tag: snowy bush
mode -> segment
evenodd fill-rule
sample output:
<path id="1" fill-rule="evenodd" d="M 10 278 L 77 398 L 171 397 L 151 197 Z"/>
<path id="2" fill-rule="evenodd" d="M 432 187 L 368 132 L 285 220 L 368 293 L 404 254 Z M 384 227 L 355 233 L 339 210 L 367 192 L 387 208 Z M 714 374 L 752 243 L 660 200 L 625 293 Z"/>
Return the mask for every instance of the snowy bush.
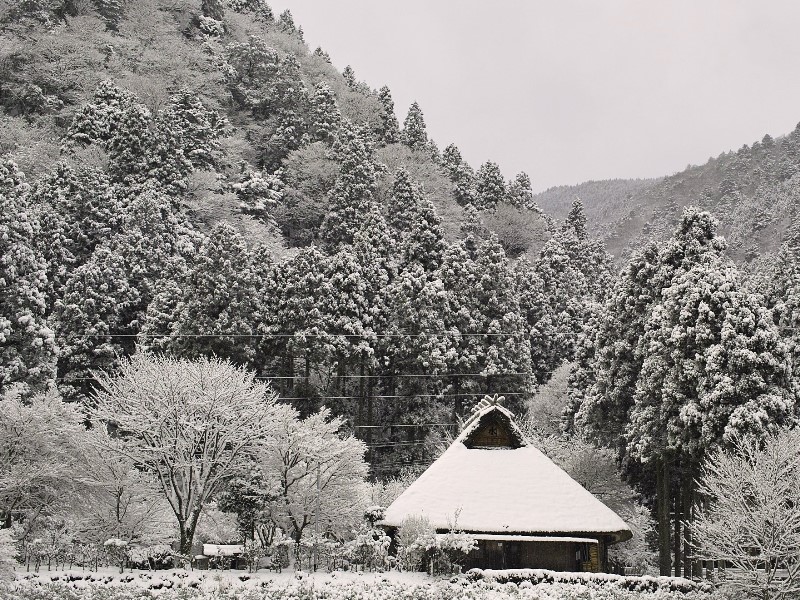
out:
<path id="1" fill-rule="evenodd" d="M 356 532 L 355 538 L 345 544 L 345 556 L 353 565 L 361 565 L 364 569 L 379 570 L 384 570 L 388 568 L 388 550 L 390 543 L 390 539 L 382 529 L 365 526 Z"/>
<path id="2" fill-rule="evenodd" d="M 435 530 L 426 517 L 412 515 L 403 520 L 397 532 L 398 553 L 398 564 L 402 570 L 413 571 L 422 570 L 424 566 L 424 560 L 430 549 L 435 547 Z"/>
<path id="3" fill-rule="evenodd" d="M 596 588 L 612 588 L 638 592 L 677 592 L 683 594 L 694 592 L 711 593 L 714 589 L 713 584 L 706 582 L 693 582 L 687 579 L 679 577 L 628 576 L 601 573 L 577 572 L 562 572 L 539 569 L 517 569 L 493 570 L 471 569 L 466 576 L 471 581 L 489 581 L 499 583 L 509 583 L 520 584 L 527 581 L 533 585 L 560 583 L 574 585 L 590 585 Z"/>
<path id="4" fill-rule="evenodd" d="M 244 581 L 225 580 L 207 575 L 201 580 L 184 573 L 182 578 L 175 573 L 163 578 L 139 578 L 131 576 L 101 577 L 93 574 L 64 577 L 55 582 L 46 577 L 24 580 L 0 588 L 0 597 L 21 600 L 148 600 L 155 597 L 161 600 L 305 600 L 392 600 L 399 598 L 407 600 L 481 600 L 487 598 L 495 600 L 714 600 L 710 593 L 696 589 L 682 591 L 664 586 L 644 589 L 606 584 L 593 580 L 588 573 L 584 581 L 575 583 L 553 582 L 536 585 L 526 580 L 519 584 L 487 580 L 470 581 L 463 577 L 418 584 L 383 577 L 379 580 L 326 581 L 321 584 L 303 573 L 287 580 L 271 580 L 248 578 Z"/>
<path id="5" fill-rule="evenodd" d="M 120 569 L 121 574 L 124 570 L 125 562 L 127 558 L 129 548 L 129 544 L 127 541 L 117 538 L 110 538 L 103 543 L 103 545 L 107 554 L 109 563 L 118 565 Z"/>

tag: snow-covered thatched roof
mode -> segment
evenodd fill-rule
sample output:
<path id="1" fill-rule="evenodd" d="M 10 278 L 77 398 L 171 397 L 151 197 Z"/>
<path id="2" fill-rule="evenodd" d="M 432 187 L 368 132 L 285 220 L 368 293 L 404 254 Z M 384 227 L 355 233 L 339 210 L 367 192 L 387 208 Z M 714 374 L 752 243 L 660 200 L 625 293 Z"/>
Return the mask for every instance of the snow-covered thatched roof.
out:
<path id="1" fill-rule="evenodd" d="M 399 527 L 405 518 L 414 515 L 427 517 L 436 530 L 447 530 L 453 525 L 458 510 L 457 529 L 477 533 L 539 535 L 582 535 L 588 537 L 611 536 L 616 542 L 631 538 L 630 530 L 620 517 L 589 492 L 526 440 L 514 421 L 512 413 L 495 403 L 484 403 L 467 423 L 459 436 L 441 456 L 387 508 L 382 524 L 389 527 Z M 493 444 L 490 434 L 508 442 L 503 445 Z"/>

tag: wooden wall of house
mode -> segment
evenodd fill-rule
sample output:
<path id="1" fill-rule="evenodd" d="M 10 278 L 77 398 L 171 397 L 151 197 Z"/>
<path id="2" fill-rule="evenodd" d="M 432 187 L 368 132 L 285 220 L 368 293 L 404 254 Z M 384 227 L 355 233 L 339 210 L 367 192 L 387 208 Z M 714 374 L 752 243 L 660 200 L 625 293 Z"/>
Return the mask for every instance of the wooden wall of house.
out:
<path id="1" fill-rule="evenodd" d="M 479 540 L 478 548 L 468 556 L 464 566 L 465 570 L 471 568 L 497 569 L 536 568 L 560 571 L 600 571 L 601 561 L 600 550 L 596 544 L 585 544 L 573 542 L 522 542 L 486 540 Z"/>

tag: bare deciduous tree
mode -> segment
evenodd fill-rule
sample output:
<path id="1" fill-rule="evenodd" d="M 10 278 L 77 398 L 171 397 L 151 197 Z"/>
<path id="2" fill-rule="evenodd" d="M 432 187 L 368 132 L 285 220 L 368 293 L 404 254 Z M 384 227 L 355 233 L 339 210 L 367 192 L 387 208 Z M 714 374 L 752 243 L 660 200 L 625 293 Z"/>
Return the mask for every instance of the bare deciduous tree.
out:
<path id="1" fill-rule="evenodd" d="M 124 442 L 115 448 L 138 466 L 154 474 L 177 519 L 180 536 L 180 553 L 186 555 L 190 553 L 195 530 L 203 507 L 236 471 L 239 462 L 249 457 L 274 428 L 275 398 L 266 384 L 257 381 L 245 370 L 217 359 L 182 360 L 139 353 L 123 363 L 118 377 L 98 376 L 101 385 L 91 417 L 99 425 L 106 422 L 117 428 Z"/>
<path id="2" fill-rule="evenodd" d="M 692 525 L 698 559 L 724 561 L 729 567 L 725 573 L 725 582 L 737 592 L 763 600 L 795 598 L 800 592 L 800 475 L 800 430 L 785 430 L 762 439 L 734 437 L 731 452 L 717 451 L 706 460 L 698 489 L 707 502 Z"/>

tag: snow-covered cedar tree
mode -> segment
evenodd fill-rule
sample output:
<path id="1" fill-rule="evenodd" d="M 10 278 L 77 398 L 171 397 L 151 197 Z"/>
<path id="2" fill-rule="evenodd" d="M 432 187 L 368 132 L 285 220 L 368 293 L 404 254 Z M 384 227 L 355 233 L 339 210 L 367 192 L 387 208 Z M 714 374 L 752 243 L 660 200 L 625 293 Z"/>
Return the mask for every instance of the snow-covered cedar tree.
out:
<path id="1" fill-rule="evenodd" d="M 320 83 L 315 86 L 311 100 L 310 133 L 313 141 L 331 141 L 341 123 L 342 117 L 336 101 L 335 95 L 331 88 L 325 83 Z"/>
<path id="2" fill-rule="evenodd" d="M 800 557 L 797 552 L 800 540 L 800 431 L 784 429 L 766 436 L 733 436 L 728 450 L 718 450 L 710 454 L 704 463 L 698 489 L 704 500 L 691 527 L 698 559 L 722 561 L 731 567 L 725 570 L 724 586 L 733 591 L 734 597 L 744 596 L 771 600 L 796 597 L 800 590 Z"/>
<path id="3" fill-rule="evenodd" d="M 28 530 L 32 527 L 38 515 L 44 516 L 58 508 L 64 501 L 73 497 L 80 483 L 75 476 L 84 444 L 85 431 L 82 422 L 82 416 L 74 406 L 63 402 L 55 393 L 39 394 L 26 401 L 12 389 L 0 399 L 0 413 L 3 417 L 0 421 L 0 520 L 6 528 L 11 525 L 13 515 L 26 515 Z"/>
<path id="4" fill-rule="evenodd" d="M 0 529 L 0 582 L 7 580 L 13 579 L 14 575 L 14 570 L 18 567 L 18 563 L 16 559 L 17 555 L 17 551 L 11 529 Z"/>
<path id="5" fill-rule="evenodd" d="M 513 268 L 515 273 L 521 313 L 527 322 L 531 353 L 530 358 L 531 373 L 538 384 L 546 383 L 561 360 L 561 349 L 557 346 L 556 337 L 557 330 L 556 325 L 558 321 L 545 290 L 543 280 L 530 262 L 523 257 L 515 261 Z"/>
<path id="6" fill-rule="evenodd" d="M 399 126 L 395 111 L 394 103 L 390 89 L 386 86 L 382 86 L 378 94 L 378 99 L 381 105 L 380 122 L 376 129 L 377 136 L 387 144 L 397 143 L 399 140 Z"/>
<path id="7" fill-rule="evenodd" d="M 46 388 L 55 378 L 55 341 L 53 332 L 46 322 L 47 263 L 35 245 L 42 235 L 34 208 L 27 200 L 24 178 L 13 163 L 0 161 L 0 394 L 15 384 L 23 386 L 20 392 L 26 395 Z"/>
<path id="8" fill-rule="evenodd" d="M 268 221 L 271 214 L 283 198 L 284 184 L 276 174 L 265 174 L 253 171 L 248 171 L 241 176 L 240 180 L 231 186 L 236 195 L 239 205 L 242 210 L 263 220 Z"/>
<path id="9" fill-rule="evenodd" d="M 56 303 L 56 329 L 61 345 L 58 361 L 60 382 L 59 388 L 67 401 L 86 400 L 92 388 L 92 373 L 98 370 L 113 371 L 122 352 L 118 339 L 111 338 L 110 333 L 129 333 L 126 320 L 131 308 L 139 303 L 138 292 L 129 285 L 123 257 L 102 246 L 97 249 L 90 260 L 73 271 L 65 286 L 63 299 Z"/>
<path id="10" fill-rule="evenodd" d="M 532 184 L 528 174 L 524 172 L 520 172 L 507 185 L 507 195 L 506 199 L 508 203 L 514 206 L 539 213 L 543 212 L 533 200 Z"/>
<path id="11" fill-rule="evenodd" d="M 154 476 L 176 519 L 180 536 L 179 552 L 184 555 L 190 554 L 195 530 L 204 506 L 223 488 L 226 481 L 238 472 L 238 463 L 256 454 L 264 440 L 275 434 L 275 423 L 280 412 L 268 385 L 254 380 L 253 375 L 222 360 L 202 358 L 190 360 L 161 357 L 140 353 L 122 362 L 117 377 L 100 376 L 100 387 L 89 415 L 96 428 L 113 423 L 124 434 L 121 445 L 110 445 L 107 452 L 117 452 Z"/>
<path id="12" fill-rule="evenodd" d="M 321 237 L 329 249 L 336 249 L 342 244 L 351 244 L 354 233 L 359 229 L 361 221 L 374 202 L 374 189 L 376 172 L 372 149 L 369 143 L 359 131 L 345 125 L 340 131 L 339 137 L 333 148 L 341 162 L 339 177 L 329 195 L 329 210 L 321 226 Z"/>
<path id="13" fill-rule="evenodd" d="M 252 256 L 242 238 L 234 228 L 226 224 L 219 224 L 205 239 L 180 280 L 163 287 L 148 308 L 146 321 L 142 329 L 148 349 L 168 352 L 173 355 L 190 358 L 202 355 L 224 357 L 240 365 L 248 365 L 254 357 L 254 342 L 246 337 L 253 334 L 258 292 L 253 270 Z M 159 337 L 165 334 L 176 334 L 172 336 Z"/>
<path id="14" fill-rule="evenodd" d="M 124 207 L 106 174 L 100 169 L 82 166 L 76 167 L 60 161 L 51 172 L 38 180 L 31 190 L 29 200 L 31 204 L 39 207 L 39 220 L 41 231 L 39 247 L 47 262 L 48 290 L 48 303 L 53 304 L 63 293 L 63 287 L 72 270 L 86 262 L 97 246 L 107 240 L 120 229 Z"/>
<path id="15" fill-rule="evenodd" d="M 477 204 L 477 198 L 475 174 L 471 166 L 463 160 L 462 156 L 458 148 L 453 144 L 449 144 L 442 153 L 441 163 L 451 181 L 454 185 L 452 193 L 457 203 L 462 206 L 473 205 Z"/>
<path id="16" fill-rule="evenodd" d="M 271 505 L 272 519 L 298 543 L 309 531 L 314 530 L 317 516 L 320 533 L 327 532 L 339 539 L 347 534 L 362 521 L 363 498 L 367 493 L 365 478 L 368 468 L 364 460 L 365 446 L 361 440 L 339 433 L 344 422 L 339 418 L 331 418 L 327 408 L 301 419 L 298 412 L 289 405 L 276 405 L 276 412 L 273 418 L 274 431 L 262 448 L 259 460 L 265 465 L 277 497 Z"/>
<path id="17" fill-rule="evenodd" d="M 563 224 L 562 229 L 572 229 L 579 240 L 584 240 L 588 237 L 587 226 L 587 219 L 584 211 L 583 204 L 579 199 L 573 200 L 573 202 L 570 210 Z"/>
<path id="18" fill-rule="evenodd" d="M 137 104 L 136 96 L 130 92 L 119 87 L 110 80 L 104 80 L 98 87 L 89 101 L 74 118 L 66 133 L 63 143 L 63 148 L 67 150 L 74 146 L 85 146 L 97 143 L 104 145 L 109 143 L 122 120 L 122 116 L 128 109 Z"/>
<path id="19" fill-rule="evenodd" d="M 411 215 L 411 229 L 401 242 L 402 264 L 418 263 L 427 271 L 431 272 L 435 270 L 441 265 L 446 246 L 441 219 L 438 215 L 432 202 L 426 198 L 420 197 L 413 208 Z"/>
<path id="20" fill-rule="evenodd" d="M 414 224 L 413 218 L 416 206 L 421 196 L 419 189 L 412 181 L 408 172 L 404 167 L 396 172 L 392 188 L 392 193 L 389 201 L 387 217 L 387 224 L 398 234 L 397 239 L 402 239 L 410 230 Z"/>
<path id="21" fill-rule="evenodd" d="M 428 136 L 422 111 L 418 103 L 414 102 L 410 107 L 404 122 L 400 138 L 403 143 L 413 149 L 420 150 L 427 148 L 428 140 Z"/>
<path id="22" fill-rule="evenodd" d="M 476 207 L 482 210 L 489 210 L 493 209 L 501 202 L 505 199 L 506 192 L 505 183 L 502 173 L 498 165 L 491 161 L 486 161 L 479 169 L 476 176 L 475 186 L 476 192 Z"/>

